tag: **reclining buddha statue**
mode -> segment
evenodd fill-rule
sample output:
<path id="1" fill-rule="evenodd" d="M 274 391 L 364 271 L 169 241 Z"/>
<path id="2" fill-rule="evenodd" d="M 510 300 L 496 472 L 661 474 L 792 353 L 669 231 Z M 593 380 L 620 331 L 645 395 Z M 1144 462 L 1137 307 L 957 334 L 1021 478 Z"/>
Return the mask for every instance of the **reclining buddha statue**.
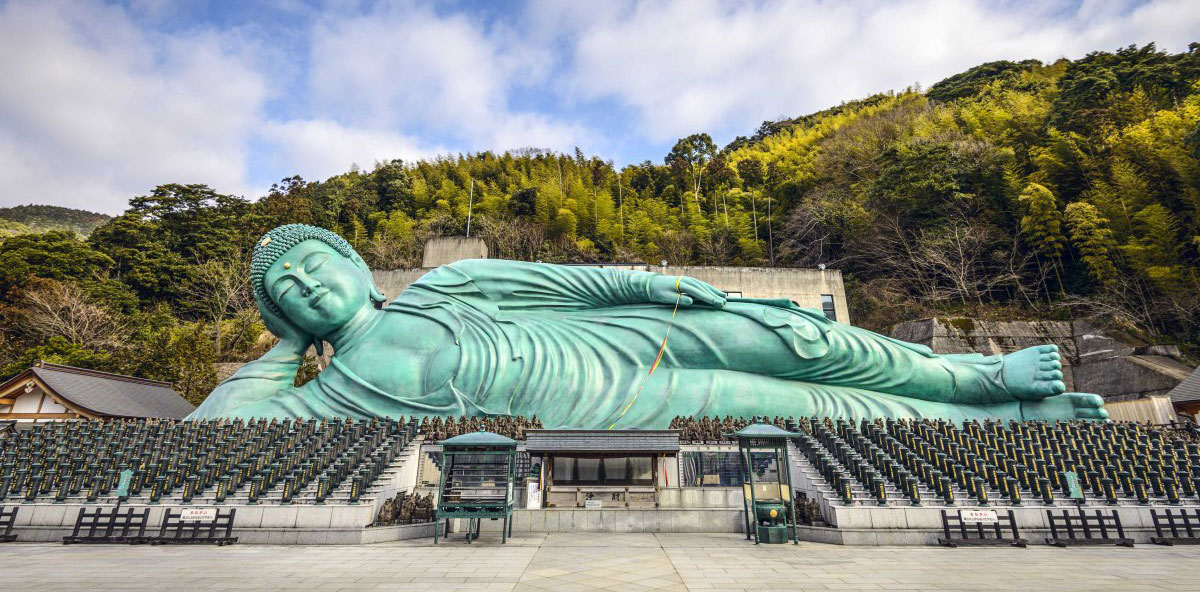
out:
<path id="1" fill-rule="evenodd" d="M 1002 356 L 932 354 L 932 350 L 827 319 L 819 310 L 802 308 L 789 301 L 732 297 L 697 279 L 649 272 L 485 259 L 459 261 L 429 271 L 387 304 L 364 261 L 344 239 L 329 230 L 295 223 L 270 230 L 253 248 L 251 282 L 261 315 L 279 343 L 217 386 L 190 418 L 469 416 L 537 415 L 547 427 L 602 428 L 665 428 L 675 416 L 822 416 L 852 418 L 898 417 L 964 419 L 1106 419 L 1100 396 L 1065 392 L 1059 353 L 1054 345 L 1037 346 Z M 312 380 L 295 388 L 294 378 L 310 345 L 332 345 L 330 364 Z"/>

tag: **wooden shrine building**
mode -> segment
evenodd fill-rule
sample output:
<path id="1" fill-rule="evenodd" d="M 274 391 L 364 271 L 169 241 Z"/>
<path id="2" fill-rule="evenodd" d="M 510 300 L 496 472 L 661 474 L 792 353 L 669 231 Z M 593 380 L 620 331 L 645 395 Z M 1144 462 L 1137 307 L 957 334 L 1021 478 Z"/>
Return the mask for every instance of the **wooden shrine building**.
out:
<path id="1" fill-rule="evenodd" d="M 43 361 L 0 385 L 0 421 L 14 420 L 20 423 L 74 419 L 145 418 L 164 418 L 181 419 L 190 413 L 195 407 L 173 390 L 170 383 L 47 363 Z"/>
<path id="2" fill-rule="evenodd" d="M 1167 394 L 1176 412 L 1190 417 L 1194 421 L 1200 417 L 1200 368 L 1197 368 L 1179 384 Z"/>

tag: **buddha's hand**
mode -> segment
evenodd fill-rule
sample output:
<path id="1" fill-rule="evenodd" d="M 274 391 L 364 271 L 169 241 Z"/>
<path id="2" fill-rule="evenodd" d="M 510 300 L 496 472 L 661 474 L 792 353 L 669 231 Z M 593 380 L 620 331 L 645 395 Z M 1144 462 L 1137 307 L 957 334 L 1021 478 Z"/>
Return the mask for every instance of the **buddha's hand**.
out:
<path id="1" fill-rule="evenodd" d="M 280 340 L 279 347 L 302 356 L 313 343 L 313 337 L 302 330 L 293 323 L 267 309 L 260 302 L 259 311 L 267 329 Z"/>
<path id="2" fill-rule="evenodd" d="M 659 304 L 674 305 L 678 302 L 680 307 L 690 307 L 696 301 L 716 307 L 722 307 L 726 303 L 727 295 L 723 292 L 708 284 L 699 280 L 684 276 L 677 276 L 657 275 L 651 279 L 649 289 L 650 302 Z"/>

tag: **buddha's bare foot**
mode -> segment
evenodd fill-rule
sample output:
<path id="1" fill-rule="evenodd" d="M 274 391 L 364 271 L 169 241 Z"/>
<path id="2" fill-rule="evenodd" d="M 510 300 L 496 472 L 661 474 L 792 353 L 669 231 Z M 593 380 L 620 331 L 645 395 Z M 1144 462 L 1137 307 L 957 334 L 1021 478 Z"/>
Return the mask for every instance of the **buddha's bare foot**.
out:
<path id="1" fill-rule="evenodd" d="M 1022 417 L 1027 420 L 1107 420 L 1108 416 L 1107 411 L 1103 409 L 1104 399 L 1096 394 L 1076 393 L 1065 393 L 1059 395 L 1051 396 L 1038 400 L 1020 402 Z"/>
<path id="2" fill-rule="evenodd" d="M 1006 389 L 1015 399 L 1023 401 L 1033 401 L 1065 393 L 1066 387 L 1063 378 L 1061 359 L 1056 345 L 1042 345 L 1024 349 L 1004 356 L 1001 377 Z"/>

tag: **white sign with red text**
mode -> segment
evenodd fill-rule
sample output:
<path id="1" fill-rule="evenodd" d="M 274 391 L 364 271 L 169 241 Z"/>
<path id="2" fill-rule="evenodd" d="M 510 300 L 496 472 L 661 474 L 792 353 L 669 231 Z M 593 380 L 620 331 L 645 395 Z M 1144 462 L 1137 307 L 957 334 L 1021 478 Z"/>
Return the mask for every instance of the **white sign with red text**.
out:
<path id="1" fill-rule="evenodd" d="M 186 522 L 209 522 L 214 521 L 217 517 L 218 510 L 215 508 L 183 508 L 181 511 L 180 520 Z"/>
<path id="2" fill-rule="evenodd" d="M 969 510 L 965 509 L 959 511 L 961 522 L 968 524 L 994 524 L 998 523 L 998 518 L 997 513 L 993 510 L 977 510 L 979 509 Z"/>

